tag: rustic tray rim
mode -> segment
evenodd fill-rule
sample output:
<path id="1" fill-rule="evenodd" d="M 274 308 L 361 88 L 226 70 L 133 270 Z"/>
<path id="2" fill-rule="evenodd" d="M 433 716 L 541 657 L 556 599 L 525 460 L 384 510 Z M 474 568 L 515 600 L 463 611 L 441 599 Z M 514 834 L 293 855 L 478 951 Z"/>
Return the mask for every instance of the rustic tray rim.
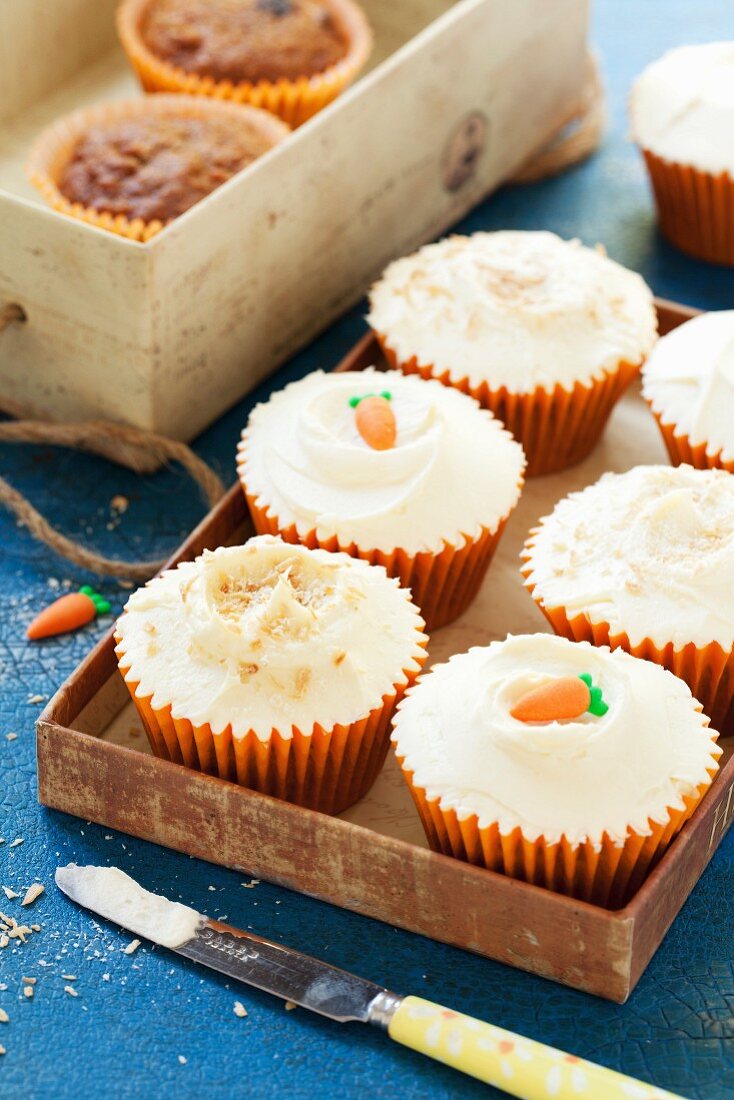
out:
<path id="1" fill-rule="evenodd" d="M 330 902 L 621 1003 L 626 1000 L 729 827 L 734 811 L 734 755 L 725 763 L 701 805 L 630 902 L 621 910 L 608 910 L 465 863 L 340 818 L 332 818 L 101 739 L 67 727 L 117 670 L 112 629 L 89 653 L 47 704 L 37 722 L 39 800 L 46 805 L 211 860 L 213 851 L 197 839 L 154 833 L 135 820 L 135 806 L 114 807 L 89 786 L 75 809 L 62 789 L 64 767 L 70 761 L 76 781 L 93 764 L 109 782 L 115 776 L 134 774 L 145 783 L 145 792 L 171 788 L 186 794 L 181 804 L 222 805 L 262 822 L 267 819 L 274 834 L 313 836 L 320 854 L 379 850 L 382 862 L 411 869 L 411 880 L 446 882 L 457 895 L 473 892 L 491 904 L 494 914 L 535 912 L 564 930 L 601 936 L 610 952 L 618 952 L 616 961 L 587 976 L 560 956 L 558 966 L 513 947 L 509 928 L 498 936 L 503 948 L 453 933 L 448 926 L 437 928 L 429 915 L 411 910 L 402 919 L 392 900 L 387 907 L 364 896 L 340 895 L 339 885 L 325 886 L 313 870 L 274 870 L 251 852 L 244 863 L 214 848 L 219 858 L 213 860 Z M 241 488 L 235 483 L 218 505 L 199 523 L 166 564 L 166 569 L 222 540 L 250 520 Z M 367 332 L 334 369 L 361 369 L 380 357 L 375 335 Z M 666 332 L 701 311 L 656 299 L 661 332 Z M 708 847 L 703 851 L 705 833 L 709 834 Z"/>

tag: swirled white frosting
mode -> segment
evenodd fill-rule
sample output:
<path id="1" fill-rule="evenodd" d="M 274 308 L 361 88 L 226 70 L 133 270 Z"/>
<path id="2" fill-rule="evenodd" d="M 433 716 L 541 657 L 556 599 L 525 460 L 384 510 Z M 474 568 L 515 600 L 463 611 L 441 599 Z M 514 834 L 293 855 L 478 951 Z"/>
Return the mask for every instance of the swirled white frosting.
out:
<path id="1" fill-rule="evenodd" d="M 151 697 L 155 709 L 171 705 L 173 718 L 187 719 L 194 725 L 209 724 L 216 734 L 230 725 L 235 738 L 251 731 L 266 741 L 274 728 L 287 738 L 294 726 L 307 734 L 317 723 L 328 729 L 339 723 L 350 723 L 365 716 L 419 668 L 423 622 L 408 593 L 380 567 L 347 556 L 291 545 L 264 535 L 239 546 L 216 549 L 160 575 L 131 596 L 118 623 L 118 659 L 128 682 L 138 684 L 137 697 Z"/>
<path id="2" fill-rule="evenodd" d="M 667 808 L 683 808 L 682 795 L 693 794 L 715 766 L 720 751 L 686 684 L 659 666 L 616 651 L 545 634 L 516 636 L 459 654 L 420 677 L 399 706 L 392 738 L 398 756 L 413 774 L 413 782 L 446 810 L 454 809 L 461 818 L 477 814 L 480 828 L 496 822 L 505 835 L 518 826 L 529 841 L 543 835 L 551 844 L 564 835 L 574 844 L 587 839 L 598 846 L 604 832 L 622 843 L 630 826 L 645 836 L 651 832 L 648 821 L 667 821 Z M 569 722 L 523 723 L 509 714 L 519 696 L 553 678 L 590 672 L 610 709 L 601 718 L 588 713 Z"/>
<path id="3" fill-rule="evenodd" d="M 437 374 L 448 372 L 452 383 L 467 378 L 473 386 L 486 381 L 492 390 L 505 387 L 513 393 L 530 392 L 541 386 L 551 391 L 557 384 L 571 390 L 575 382 L 587 383 L 616 368 L 621 361 L 639 364 L 655 342 L 656 320 L 651 293 L 641 277 L 575 240 L 568 242 L 549 232 L 501 231 L 450 237 L 391 264 L 371 290 L 369 322 L 403 363 L 415 357 L 421 365 L 432 366 Z"/>
<path id="4" fill-rule="evenodd" d="M 734 477 L 726 471 L 653 465 L 636 467 L 622 474 L 606 473 L 596 484 L 562 499 L 529 540 L 527 552 L 527 585 L 534 586 L 533 597 L 547 608 L 563 607 L 570 618 L 582 613 L 593 623 L 610 623 L 612 633 L 627 633 L 633 646 L 650 637 L 659 647 L 671 642 L 678 648 L 692 642 L 699 647 L 716 641 L 727 650 L 734 645 Z"/>
<path id="5" fill-rule="evenodd" d="M 315 529 L 320 538 L 337 537 L 340 545 L 389 551 L 399 547 L 409 553 L 441 551 L 445 540 L 457 546 L 484 527 L 494 531 L 519 499 L 525 462 L 521 447 L 492 415 L 463 393 L 417 377 L 369 369 L 361 372 L 328 374 L 318 371 L 284 389 L 253 410 L 239 452 L 239 474 L 248 492 L 278 518 L 280 529 L 295 524 L 301 537 Z M 388 391 L 398 428 L 395 447 L 382 451 L 373 450 L 359 435 L 349 397 Z"/>
<path id="6" fill-rule="evenodd" d="M 664 423 L 673 425 L 679 434 L 688 436 L 693 444 L 705 443 L 707 452 L 713 456 L 721 452 L 724 460 L 734 460 L 734 310 L 704 313 L 673 330 L 659 341 L 643 369 L 643 393 Z"/>
<path id="7" fill-rule="evenodd" d="M 734 174 L 734 41 L 724 41 L 701 45 L 691 45 L 673 49 L 645 68 L 633 86 L 630 105 L 632 136 L 638 144 L 665 159 L 714 173 L 725 171 Z"/>

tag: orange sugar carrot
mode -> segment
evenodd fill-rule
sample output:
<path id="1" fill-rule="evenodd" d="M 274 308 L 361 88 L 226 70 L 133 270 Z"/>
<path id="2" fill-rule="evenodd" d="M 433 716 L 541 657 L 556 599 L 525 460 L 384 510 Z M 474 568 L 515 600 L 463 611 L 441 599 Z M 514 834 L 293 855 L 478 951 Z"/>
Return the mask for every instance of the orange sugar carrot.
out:
<path id="1" fill-rule="evenodd" d="M 523 722 L 545 722 L 567 720 L 580 716 L 588 710 L 591 702 L 591 691 L 587 683 L 578 676 L 564 676 L 550 681 L 528 692 L 519 699 L 510 712 L 512 717 Z"/>
<path id="2" fill-rule="evenodd" d="M 89 586 L 85 586 L 77 592 L 64 595 L 43 610 L 28 626 L 26 634 L 30 640 L 37 640 L 73 631 L 93 620 L 97 614 L 104 614 L 110 611 L 110 605 Z"/>
<path id="3" fill-rule="evenodd" d="M 355 411 L 355 421 L 359 433 L 366 443 L 373 449 L 382 451 L 393 448 L 396 440 L 397 430 L 395 415 L 388 399 L 383 396 L 371 395 L 360 400 Z"/>

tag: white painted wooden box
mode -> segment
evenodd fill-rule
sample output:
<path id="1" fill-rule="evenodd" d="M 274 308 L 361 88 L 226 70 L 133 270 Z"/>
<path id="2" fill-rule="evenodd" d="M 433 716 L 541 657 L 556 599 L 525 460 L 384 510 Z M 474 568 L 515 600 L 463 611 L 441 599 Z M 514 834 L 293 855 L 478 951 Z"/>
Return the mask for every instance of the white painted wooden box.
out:
<path id="1" fill-rule="evenodd" d="M 376 34 L 371 67 L 346 93 L 272 151 L 145 244 L 131 242 L 51 211 L 25 180 L 22 164 L 39 129 L 77 106 L 139 93 L 114 33 L 114 0 L 0 0 L 0 305 L 19 302 L 28 318 L 0 333 L 0 395 L 56 419 L 107 417 L 187 440 L 195 435 L 354 301 L 390 259 L 439 234 L 485 196 L 561 128 L 577 108 L 584 75 L 588 0 L 361 0 Z"/>

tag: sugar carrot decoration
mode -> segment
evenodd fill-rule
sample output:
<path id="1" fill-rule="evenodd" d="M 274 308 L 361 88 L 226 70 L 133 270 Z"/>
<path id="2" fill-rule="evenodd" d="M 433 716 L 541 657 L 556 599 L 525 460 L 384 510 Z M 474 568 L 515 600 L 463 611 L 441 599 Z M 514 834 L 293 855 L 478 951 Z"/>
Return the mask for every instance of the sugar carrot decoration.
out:
<path id="1" fill-rule="evenodd" d="M 565 676 L 551 680 L 537 688 L 531 690 L 521 697 L 510 711 L 512 717 L 523 722 L 547 722 L 568 720 L 579 717 L 587 711 L 596 716 L 602 716 L 607 712 L 608 706 L 603 699 L 601 689 L 593 684 L 591 675 L 586 672 L 577 676 Z"/>
<path id="2" fill-rule="evenodd" d="M 85 585 L 77 592 L 62 596 L 47 607 L 28 626 L 26 633 L 29 639 L 36 640 L 74 631 L 92 620 L 99 614 L 107 614 L 110 610 L 110 604 L 89 586 Z"/>
<path id="3" fill-rule="evenodd" d="M 385 450 L 394 448 L 397 432 L 396 418 L 390 404 L 391 396 L 387 391 L 380 394 L 370 394 L 350 399 L 350 406 L 355 408 L 355 419 L 357 430 L 368 446 L 376 450 Z"/>

